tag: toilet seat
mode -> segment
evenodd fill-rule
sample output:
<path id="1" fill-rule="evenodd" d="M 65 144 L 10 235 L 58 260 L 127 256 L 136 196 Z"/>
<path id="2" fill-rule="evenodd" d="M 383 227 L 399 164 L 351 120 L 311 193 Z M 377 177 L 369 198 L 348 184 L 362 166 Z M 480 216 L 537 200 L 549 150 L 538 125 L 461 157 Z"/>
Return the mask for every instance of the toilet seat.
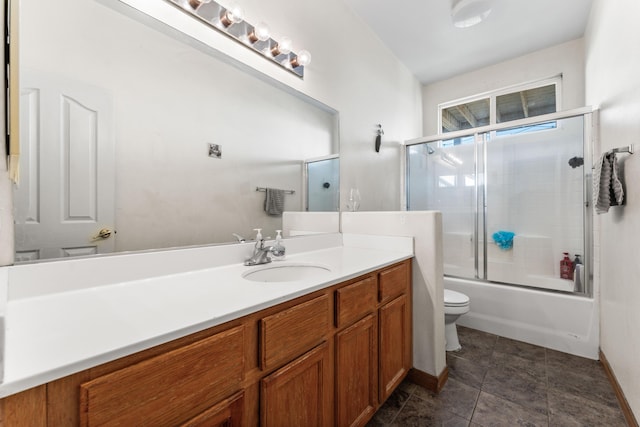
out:
<path id="1" fill-rule="evenodd" d="M 467 295 L 448 289 L 444 289 L 444 302 L 445 306 L 450 307 L 463 307 L 469 305 L 469 298 Z"/>

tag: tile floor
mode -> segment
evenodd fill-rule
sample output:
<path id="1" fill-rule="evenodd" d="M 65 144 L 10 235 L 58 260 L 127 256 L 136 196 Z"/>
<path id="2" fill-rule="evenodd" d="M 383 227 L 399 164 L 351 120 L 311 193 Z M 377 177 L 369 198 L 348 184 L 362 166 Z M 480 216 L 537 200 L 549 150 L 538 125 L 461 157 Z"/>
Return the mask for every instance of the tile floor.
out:
<path id="1" fill-rule="evenodd" d="M 441 392 L 437 395 L 406 380 L 389 398 L 367 426 L 446 426 L 450 427 L 507 426 L 602 426 L 611 427 L 627 425 L 609 381 L 599 362 L 578 357 L 463 327 L 457 327 L 462 348 L 459 352 L 447 352 L 447 364 L 449 368 L 449 379 Z"/>

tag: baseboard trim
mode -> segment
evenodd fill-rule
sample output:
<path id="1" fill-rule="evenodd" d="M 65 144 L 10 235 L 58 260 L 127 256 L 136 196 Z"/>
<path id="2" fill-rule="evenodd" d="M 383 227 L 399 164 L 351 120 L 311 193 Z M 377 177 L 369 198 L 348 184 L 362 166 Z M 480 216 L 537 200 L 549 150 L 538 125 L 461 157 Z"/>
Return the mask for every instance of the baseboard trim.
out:
<path id="1" fill-rule="evenodd" d="M 447 381 L 449 372 L 448 367 L 445 367 L 441 373 L 437 377 L 422 371 L 415 368 L 411 368 L 408 374 L 407 379 L 413 383 L 421 386 L 435 393 L 439 393 L 442 389 Z"/>
<path id="2" fill-rule="evenodd" d="M 625 418 L 629 426 L 630 427 L 639 427 L 638 421 L 636 419 L 620 386 L 610 365 L 603 352 L 600 349 L 599 357 L 607 376 L 613 388 Z"/>

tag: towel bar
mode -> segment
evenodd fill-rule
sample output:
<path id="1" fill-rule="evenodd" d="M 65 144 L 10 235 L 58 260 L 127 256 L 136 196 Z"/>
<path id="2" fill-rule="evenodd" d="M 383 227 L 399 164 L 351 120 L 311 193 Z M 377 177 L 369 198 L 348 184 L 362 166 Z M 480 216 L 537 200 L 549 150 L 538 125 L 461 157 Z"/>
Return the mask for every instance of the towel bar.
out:
<path id="1" fill-rule="evenodd" d="M 261 192 L 266 192 L 267 189 L 264 187 L 256 187 L 256 191 Z M 282 190 L 287 194 L 295 194 L 295 190 Z"/>
<path id="2" fill-rule="evenodd" d="M 631 144 L 630 145 L 622 147 L 615 148 L 610 150 L 605 153 L 605 155 L 609 155 L 615 153 L 626 153 L 633 154 L 634 152 L 634 146 L 635 145 Z M 592 169 L 596 168 L 595 164 L 593 167 L 592 165 Z"/>
<path id="3" fill-rule="evenodd" d="M 607 155 L 615 153 L 626 153 L 633 154 L 634 152 L 634 148 L 633 144 L 630 144 L 629 146 L 615 148 L 606 152 Z"/>

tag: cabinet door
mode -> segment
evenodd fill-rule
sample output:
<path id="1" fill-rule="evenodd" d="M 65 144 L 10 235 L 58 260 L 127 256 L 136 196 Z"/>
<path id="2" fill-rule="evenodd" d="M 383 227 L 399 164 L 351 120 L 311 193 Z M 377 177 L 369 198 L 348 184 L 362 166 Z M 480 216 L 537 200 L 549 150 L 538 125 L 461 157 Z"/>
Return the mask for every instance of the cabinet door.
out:
<path id="1" fill-rule="evenodd" d="M 231 427 L 243 425 L 243 408 L 244 396 L 243 392 L 239 392 L 227 399 L 226 399 L 180 426 L 181 427 Z"/>
<path id="2" fill-rule="evenodd" d="M 261 426 L 266 427 L 301 426 L 307 427 L 320 426 L 329 426 L 332 422 L 331 415 L 331 380 L 332 370 L 330 366 L 329 345 L 325 342 L 268 376 L 261 381 Z"/>
<path id="3" fill-rule="evenodd" d="M 411 341 L 411 312 L 407 295 L 402 295 L 380 308 L 379 314 L 380 342 L 379 352 L 380 372 L 380 403 L 384 402 L 391 393 L 400 383 L 411 367 L 412 350 Z"/>
<path id="4" fill-rule="evenodd" d="M 371 418 L 377 405 L 378 373 L 378 345 L 377 316 L 369 315 L 336 335 L 336 414 L 338 426 L 363 426 Z"/>

